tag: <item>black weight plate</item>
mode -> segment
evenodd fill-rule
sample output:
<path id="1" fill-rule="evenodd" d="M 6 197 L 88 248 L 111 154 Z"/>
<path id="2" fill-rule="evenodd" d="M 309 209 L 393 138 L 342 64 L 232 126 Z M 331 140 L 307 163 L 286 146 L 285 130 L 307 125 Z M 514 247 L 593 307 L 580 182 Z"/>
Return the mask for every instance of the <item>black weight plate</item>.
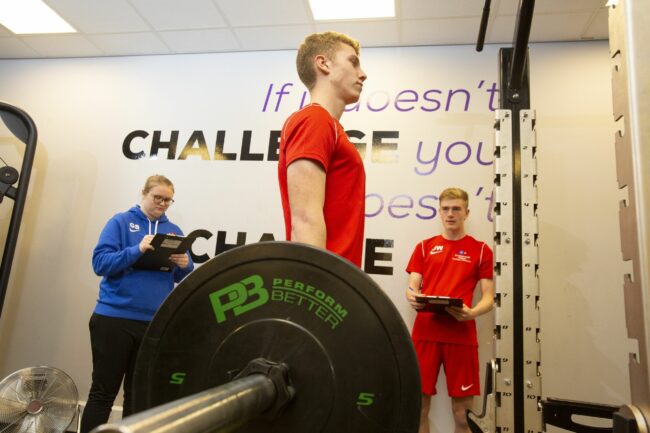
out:
<path id="1" fill-rule="evenodd" d="M 410 433 L 418 430 L 421 395 L 419 372 L 409 333 L 395 306 L 371 278 L 348 262 L 331 253 L 312 247 L 288 242 L 265 242 L 232 249 L 210 260 L 188 276 L 166 299 L 147 330 L 136 365 L 134 392 L 135 410 L 140 411 L 226 383 L 254 357 L 286 363 L 296 395 L 279 416 L 270 419 L 263 416 L 240 428 L 239 432 L 288 433 Z"/>

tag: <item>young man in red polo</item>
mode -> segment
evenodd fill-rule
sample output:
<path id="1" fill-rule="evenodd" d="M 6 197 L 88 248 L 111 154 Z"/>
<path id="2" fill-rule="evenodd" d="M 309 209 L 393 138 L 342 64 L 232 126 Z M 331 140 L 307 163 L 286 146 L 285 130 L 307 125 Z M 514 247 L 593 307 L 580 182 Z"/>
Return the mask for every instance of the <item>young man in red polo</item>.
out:
<path id="1" fill-rule="evenodd" d="M 469 215 L 467 192 L 457 188 L 448 188 L 441 193 L 439 199 L 440 206 L 439 211 L 443 229 L 442 234 L 424 240 L 417 244 L 406 269 L 409 274 L 407 298 L 414 309 L 419 310 L 425 305 L 416 301 L 415 294 L 444 296 L 463 299 L 463 307 L 446 307 L 446 314 L 418 311 L 412 332 L 412 337 L 416 351 L 422 380 L 422 407 L 419 433 L 429 433 L 429 415 L 431 396 L 436 394 L 436 384 L 440 365 L 444 367 L 449 395 L 452 400 L 452 408 L 455 424 L 455 433 L 470 433 L 466 418 L 466 410 L 472 408 L 473 396 L 480 395 L 478 349 L 475 318 L 490 311 L 494 303 L 493 255 L 491 249 L 484 243 L 473 238 L 465 233 L 464 223 Z M 481 293 L 481 299 L 472 307 L 473 292 L 478 282 Z"/>
<path id="2" fill-rule="evenodd" d="M 299 48 L 296 63 L 299 77 L 310 92 L 310 103 L 290 116 L 286 121 L 281 132 L 278 172 L 287 239 L 325 248 L 349 260 L 360 267 L 363 248 L 365 209 L 365 173 L 362 159 L 339 122 L 346 105 L 358 101 L 366 76 L 360 65 L 358 42 L 339 32 L 314 33 L 306 38 Z"/>

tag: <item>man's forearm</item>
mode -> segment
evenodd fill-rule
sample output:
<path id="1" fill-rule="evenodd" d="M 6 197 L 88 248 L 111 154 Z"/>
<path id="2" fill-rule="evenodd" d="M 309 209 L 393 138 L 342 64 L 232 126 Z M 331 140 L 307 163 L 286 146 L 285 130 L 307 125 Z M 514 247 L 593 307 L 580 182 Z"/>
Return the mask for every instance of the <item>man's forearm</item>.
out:
<path id="1" fill-rule="evenodd" d="M 479 302 L 471 309 L 474 317 L 478 317 L 492 310 L 494 305 L 494 297 L 488 294 L 484 294 Z"/>

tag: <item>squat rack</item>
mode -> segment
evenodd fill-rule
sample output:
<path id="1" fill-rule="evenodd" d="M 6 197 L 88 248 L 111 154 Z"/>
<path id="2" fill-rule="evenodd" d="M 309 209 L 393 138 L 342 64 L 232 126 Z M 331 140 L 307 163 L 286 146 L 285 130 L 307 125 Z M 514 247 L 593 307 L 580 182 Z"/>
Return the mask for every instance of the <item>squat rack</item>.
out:
<path id="1" fill-rule="evenodd" d="M 650 319 L 649 285 L 650 249 L 647 230 L 650 225 L 650 149 L 650 59 L 642 53 L 643 41 L 650 40 L 650 6 L 641 0 L 621 0 L 609 9 L 610 52 L 613 64 L 614 117 L 617 127 L 615 142 L 619 188 L 627 192 L 626 199 L 620 202 L 620 223 L 623 260 L 630 262 L 633 273 L 623 275 L 628 336 L 639 343 L 639 354 L 630 354 L 631 403 L 618 406 L 554 399 L 542 400 L 541 375 L 538 262 L 537 179 L 536 160 L 535 111 L 530 109 L 528 43 L 534 9 L 534 0 L 520 0 L 512 47 L 499 50 L 499 74 L 500 96 L 495 125 L 495 219 L 494 223 L 496 302 L 494 359 L 488 364 L 482 414 L 467 413 L 472 432 L 542 432 L 550 424 L 573 432 L 648 432 L 650 416 L 650 366 L 648 358 Z M 613 428 L 593 427 L 576 422 L 573 415 L 613 419 Z M 477 52 L 482 50 L 490 8 L 490 0 L 486 0 L 477 43 Z"/>

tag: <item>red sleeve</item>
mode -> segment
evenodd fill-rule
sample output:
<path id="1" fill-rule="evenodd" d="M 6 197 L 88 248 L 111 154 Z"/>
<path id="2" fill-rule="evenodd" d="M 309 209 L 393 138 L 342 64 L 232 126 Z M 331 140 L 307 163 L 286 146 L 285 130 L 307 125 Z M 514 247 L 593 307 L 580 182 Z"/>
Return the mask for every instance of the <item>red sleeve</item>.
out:
<path id="1" fill-rule="evenodd" d="M 483 242 L 481 249 L 480 261 L 479 266 L 479 279 L 493 279 L 493 254 L 491 249 Z"/>
<path id="2" fill-rule="evenodd" d="M 424 258 L 423 251 L 423 241 L 416 245 L 410 259 L 406 269 L 407 273 L 415 272 L 422 275 L 423 273 Z"/>
<path id="3" fill-rule="evenodd" d="M 327 173 L 329 167 L 331 156 L 334 151 L 337 131 L 336 125 L 331 117 L 324 109 L 315 109 L 311 110 L 307 108 L 304 113 L 299 113 L 294 120 L 287 125 L 286 132 L 286 145 L 285 149 L 286 155 L 286 167 L 298 159 L 310 159 L 319 162 Z"/>

